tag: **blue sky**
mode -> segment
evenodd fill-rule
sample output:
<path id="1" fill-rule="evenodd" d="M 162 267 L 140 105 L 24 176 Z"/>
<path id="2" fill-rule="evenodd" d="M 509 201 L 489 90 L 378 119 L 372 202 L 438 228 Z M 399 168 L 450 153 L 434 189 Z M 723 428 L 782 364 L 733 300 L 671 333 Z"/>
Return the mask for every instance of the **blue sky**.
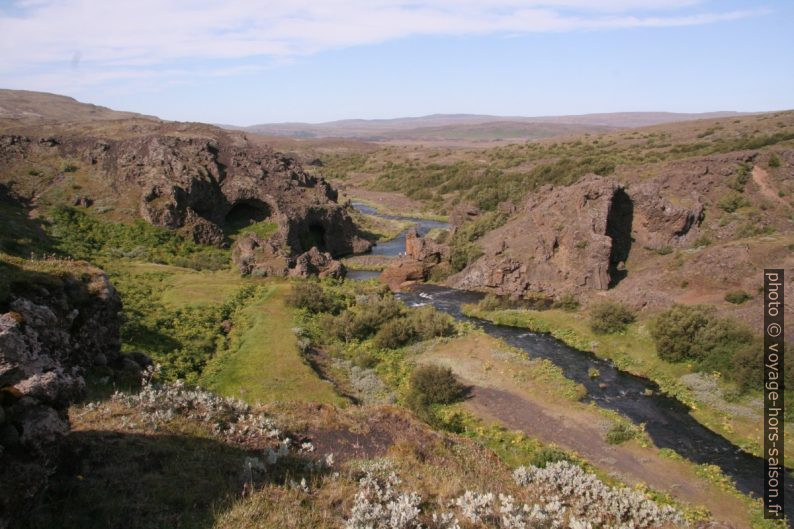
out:
<path id="1" fill-rule="evenodd" d="M 659 110 L 685 112 L 724 110 L 752 111 L 794 108 L 794 1 L 623 0 L 439 0 L 417 1 L 387 0 L 189 0 L 118 2 L 103 0 L 0 0 L 0 87 L 47 91 L 69 95 L 83 101 L 175 119 L 246 125 L 267 122 L 399 117 L 439 113 L 475 113 L 505 115 L 549 115 L 600 112 Z"/>

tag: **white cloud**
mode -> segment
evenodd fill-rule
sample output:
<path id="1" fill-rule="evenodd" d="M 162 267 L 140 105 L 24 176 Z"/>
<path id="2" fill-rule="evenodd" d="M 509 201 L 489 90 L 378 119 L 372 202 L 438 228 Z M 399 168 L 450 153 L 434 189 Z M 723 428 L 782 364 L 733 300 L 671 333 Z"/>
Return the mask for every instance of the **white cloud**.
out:
<path id="1" fill-rule="evenodd" d="M 191 75 L 229 75 L 267 66 L 271 62 L 328 50 L 386 41 L 414 35 L 477 35 L 651 27 L 705 24 L 755 15 L 754 11 L 708 12 L 691 13 L 701 3 L 697 0 L 439 0 L 414 1 L 384 0 L 138 0 L 134 2 L 99 0 L 25 0 L 11 3 L 12 7 L 0 10 L 0 84 L 11 85 L 47 81 L 58 75 L 69 76 L 73 84 L 95 84 L 123 78 L 178 77 L 184 69 Z M 260 63 L 256 66 L 237 64 L 244 61 Z M 198 70 L 184 64 L 202 64 Z"/>

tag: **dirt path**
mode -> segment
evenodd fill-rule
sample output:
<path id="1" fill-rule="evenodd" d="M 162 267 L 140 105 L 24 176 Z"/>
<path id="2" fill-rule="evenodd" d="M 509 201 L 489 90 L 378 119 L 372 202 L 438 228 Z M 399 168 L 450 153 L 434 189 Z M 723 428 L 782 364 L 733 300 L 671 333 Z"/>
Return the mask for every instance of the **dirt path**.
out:
<path id="1" fill-rule="evenodd" d="M 604 441 L 601 429 L 589 418 L 580 415 L 555 411 L 510 392 L 491 388 L 475 387 L 467 404 L 478 416 L 494 419 L 511 429 L 522 431 L 548 443 L 554 443 L 562 447 L 576 452 L 594 465 L 629 484 L 644 483 L 654 489 L 667 492 L 686 503 L 706 506 L 712 513 L 715 519 L 731 523 L 737 527 L 749 527 L 746 511 L 739 502 L 695 475 L 687 464 L 662 458 L 641 447 L 626 445 L 611 445 Z"/>
<path id="2" fill-rule="evenodd" d="M 695 474 L 693 467 L 688 463 L 661 457 L 655 447 L 644 448 L 635 442 L 613 445 L 607 443 L 604 437 L 611 421 L 591 406 L 561 398 L 552 381 L 546 381 L 532 377 L 527 362 L 519 358 L 511 359 L 500 349 L 504 348 L 499 342 L 488 337 L 475 336 L 463 338 L 440 346 L 422 355 L 419 360 L 448 366 L 473 389 L 465 405 L 472 413 L 486 421 L 496 421 L 511 429 L 521 431 L 546 443 L 553 443 L 579 454 L 595 466 L 629 484 L 644 483 L 656 490 L 667 492 L 684 503 L 707 506 L 716 520 L 727 522 L 737 528 L 750 527 L 746 507 L 733 496 Z"/>
<path id="3" fill-rule="evenodd" d="M 754 165 L 752 172 L 752 177 L 754 182 L 759 188 L 762 195 L 773 202 L 786 205 L 786 201 L 781 197 L 777 193 L 770 182 L 769 175 L 764 169 L 757 165 Z"/>

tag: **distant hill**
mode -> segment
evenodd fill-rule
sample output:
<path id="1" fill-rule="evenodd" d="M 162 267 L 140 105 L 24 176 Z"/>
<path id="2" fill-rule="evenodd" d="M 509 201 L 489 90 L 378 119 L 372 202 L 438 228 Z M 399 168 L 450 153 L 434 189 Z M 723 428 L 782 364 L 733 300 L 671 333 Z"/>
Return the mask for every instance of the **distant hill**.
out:
<path id="1" fill-rule="evenodd" d="M 522 117 L 518 116 L 508 117 L 466 114 L 437 114 L 420 117 L 369 120 L 353 119 L 314 124 L 306 123 L 285 123 L 263 124 L 244 127 L 224 126 L 231 129 L 242 130 L 258 134 L 304 138 L 347 138 L 371 141 L 386 140 L 462 140 L 533 139 L 590 132 L 597 133 L 624 128 L 637 127 L 685 121 L 736 116 L 742 114 L 735 112 L 686 113 L 653 112 L 623 112 L 562 116 Z"/>
<path id="2" fill-rule="evenodd" d="M 158 119 L 154 117 L 131 112 L 116 111 L 105 107 L 80 102 L 70 97 L 48 93 L 19 90 L 0 89 L 0 118 L 20 120 L 27 123 L 44 122 L 76 122 L 114 120 L 134 118 Z"/>

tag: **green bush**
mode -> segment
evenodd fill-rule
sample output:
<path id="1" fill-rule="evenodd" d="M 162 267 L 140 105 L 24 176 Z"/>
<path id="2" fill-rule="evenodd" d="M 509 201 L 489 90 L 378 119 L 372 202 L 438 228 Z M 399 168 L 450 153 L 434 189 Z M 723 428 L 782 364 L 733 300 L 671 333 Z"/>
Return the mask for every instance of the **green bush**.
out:
<path id="1" fill-rule="evenodd" d="M 635 314 L 632 309 L 622 304 L 610 301 L 604 301 L 592 306 L 590 313 L 590 326 L 593 331 L 599 334 L 608 334 L 621 332 L 625 330 L 627 325 L 635 321 Z"/>
<path id="2" fill-rule="evenodd" d="M 406 316 L 388 321 L 383 324 L 375 335 L 374 342 L 377 347 L 391 349 L 395 349 L 403 346 L 417 339 L 416 330 L 411 322 Z"/>
<path id="3" fill-rule="evenodd" d="M 457 272 L 462 270 L 482 256 L 483 252 L 479 246 L 473 243 L 467 243 L 460 245 L 456 245 L 452 247 L 450 255 L 450 262 L 454 270 Z"/>
<path id="4" fill-rule="evenodd" d="M 418 341 L 428 340 L 437 337 L 448 336 L 454 333 L 455 327 L 451 317 L 436 310 L 431 307 L 425 307 L 409 311 L 406 316 L 390 320 L 383 324 L 375 335 L 374 342 L 377 347 L 393 349 Z"/>
<path id="5" fill-rule="evenodd" d="M 402 316 L 404 313 L 404 307 L 392 294 L 388 294 L 381 296 L 376 295 L 367 297 L 357 303 L 353 310 L 351 326 L 351 337 L 358 339 L 365 339 L 376 333 L 382 325 L 389 321 Z"/>
<path id="6" fill-rule="evenodd" d="M 580 306 L 580 303 L 574 294 L 570 293 L 566 293 L 552 303 L 553 308 L 561 309 L 567 312 L 574 312 L 578 310 Z"/>
<path id="7" fill-rule="evenodd" d="M 741 304 L 753 298 L 752 296 L 743 290 L 738 290 L 729 292 L 725 296 L 725 301 L 734 304 Z"/>
<path id="8" fill-rule="evenodd" d="M 736 170 L 734 176 L 728 181 L 727 185 L 735 191 L 740 193 L 744 192 L 747 183 L 749 179 L 751 169 L 749 165 L 745 163 L 741 163 Z"/>
<path id="9" fill-rule="evenodd" d="M 712 317 L 704 327 L 697 333 L 696 338 L 690 349 L 690 354 L 697 364 L 699 370 L 707 372 L 718 372 L 723 373 L 730 378 L 732 375 L 734 356 L 739 349 L 753 342 L 753 333 L 743 325 L 731 319 Z"/>
<path id="10" fill-rule="evenodd" d="M 751 342 L 746 343 L 737 350 L 734 356 L 732 377 L 737 383 L 742 391 L 762 389 L 764 381 L 764 346 L 763 341 L 760 337 L 756 337 Z M 794 387 L 794 365 L 790 362 L 785 362 L 784 369 L 782 375 L 787 394 L 790 388 Z M 784 345 L 784 356 L 788 354 L 789 345 Z"/>
<path id="11" fill-rule="evenodd" d="M 450 368 L 433 365 L 426 365 L 415 368 L 409 379 L 409 391 L 407 400 L 412 409 L 422 408 L 436 404 L 449 404 L 459 400 L 465 395 L 465 388 L 457 379 Z"/>
<path id="12" fill-rule="evenodd" d="M 506 298 L 493 294 L 489 293 L 483 298 L 479 301 L 477 305 L 479 310 L 486 311 L 491 311 L 500 310 L 504 309 L 511 308 L 506 302 Z"/>
<path id="13" fill-rule="evenodd" d="M 335 296 L 317 283 L 311 280 L 294 283 L 287 300 L 293 306 L 307 310 L 312 313 L 318 313 L 325 312 L 336 314 L 343 308 L 345 301 L 341 296 Z"/>
<path id="14" fill-rule="evenodd" d="M 709 323 L 713 310 L 704 306 L 694 306 L 676 305 L 657 316 L 651 330 L 651 334 L 656 344 L 657 353 L 662 359 L 673 362 L 678 362 L 693 357 L 692 346 L 696 341 L 701 330 Z"/>
<path id="15" fill-rule="evenodd" d="M 639 437 L 642 433 L 642 428 L 634 425 L 621 422 L 614 425 L 606 434 L 606 441 L 610 444 L 616 445 Z"/>
<path id="16" fill-rule="evenodd" d="M 759 361 L 755 364 L 751 363 L 759 358 L 751 350 L 758 341 L 751 330 L 736 321 L 726 318 L 718 318 L 712 307 L 676 305 L 666 311 L 658 315 L 651 329 L 651 334 L 655 342 L 658 354 L 662 359 L 673 362 L 688 360 L 693 361 L 699 371 L 722 373 L 726 378 L 736 381 L 742 388 L 747 389 L 760 380 L 758 370 L 763 371 L 763 363 Z M 759 353 L 764 349 L 758 346 Z"/>
<path id="17" fill-rule="evenodd" d="M 781 162 L 779 157 L 775 154 L 771 154 L 768 160 L 768 167 L 773 168 L 777 168 L 781 166 Z"/>
<path id="18" fill-rule="evenodd" d="M 746 207 L 750 205 L 749 200 L 744 196 L 734 191 L 733 191 L 720 198 L 717 204 L 719 208 L 728 213 L 732 213 L 743 207 Z"/>

